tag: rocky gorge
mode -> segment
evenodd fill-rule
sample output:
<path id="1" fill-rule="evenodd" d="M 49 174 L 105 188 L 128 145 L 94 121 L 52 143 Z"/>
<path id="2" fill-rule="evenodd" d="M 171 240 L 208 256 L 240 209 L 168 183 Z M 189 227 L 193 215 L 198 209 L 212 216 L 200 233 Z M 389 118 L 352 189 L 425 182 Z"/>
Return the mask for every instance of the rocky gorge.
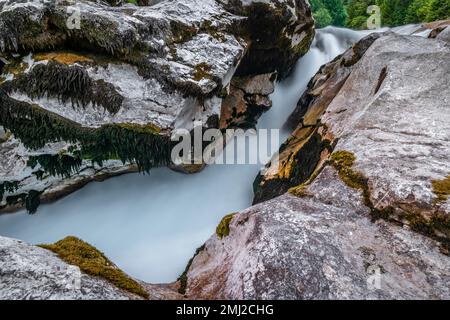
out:
<path id="1" fill-rule="evenodd" d="M 8 299 L 377 299 L 450 299 L 450 235 L 449 90 L 450 50 L 448 21 L 436 24 L 369 34 L 315 73 L 287 121 L 285 129 L 292 133 L 279 149 L 279 162 L 271 161 L 254 182 L 254 206 L 223 218 L 213 236 L 199 249 L 175 284 L 151 285 L 124 275 L 115 265 L 94 248 L 71 237 L 41 248 L 5 237 L 0 238 L 0 297 Z M 11 211 L 25 205 L 32 213 L 38 203 L 56 199 L 92 181 L 134 171 L 147 171 L 156 166 L 169 166 L 170 133 L 180 127 L 191 129 L 195 120 L 201 120 L 204 127 L 253 127 L 264 110 L 270 109 L 275 80 L 288 76 L 298 58 L 307 52 L 314 34 L 309 8 L 305 1 L 188 1 L 161 1 L 149 7 L 115 6 L 79 1 L 92 28 L 112 28 L 111 39 L 99 39 L 99 32 L 66 30 L 59 22 L 66 17 L 64 7 L 47 6 L 47 2 L 0 3 L 0 22 L 2 29 L 3 81 L 0 85 L 1 165 L 3 211 Z M 23 29 L 17 35 L 12 27 L 12 12 L 22 17 Z M 78 254 L 88 249 L 96 257 L 94 274 L 92 264 Z M 318 33 L 313 46 L 320 48 L 328 33 Z M 67 283 L 67 273 L 77 284 Z"/>
<path id="2" fill-rule="evenodd" d="M 302 1 L 295 2 L 283 1 L 276 6 L 262 2 L 236 3 L 232 1 L 163 1 L 150 6 L 139 7 L 130 5 L 112 7 L 95 1 L 56 2 L 44 1 L 2 1 L 0 15 L 1 28 L 0 43 L 4 61 L 8 62 L 3 68 L 1 88 L 1 125 L 12 134 L 2 145 L 2 197 L 6 194 L 2 210 L 10 211 L 25 205 L 30 212 L 36 211 L 38 203 L 52 201 L 81 187 L 91 181 L 134 171 L 148 171 L 154 167 L 171 165 L 170 154 L 172 144 L 170 138 L 172 131 L 180 128 L 191 130 L 197 122 L 206 128 L 219 128 L 219 122 L 227 123 L 226 114 L 234 112 L 222 107 L 222 102 L 230 89 L 231 80 L 258 75 L 252 68 L 269 77 L 260 77 L 259 81 L 272 82 L 275 78 L 272 73 L 287 74 L 298 58 L 306 52 L 313 37 L 313 22 L 307 5 Z M 263 85 L 262 92 L 252 92 L 248 101 L 241 96 L 242 103 L 250 109 L 269 107 Z M 71 17 L 69 12 L 80 12 L 80 27 L 72 27 L 66 23 Z M 261 15 L 271 27 L 271 33 L 258 34 Z M 246 108 L 237 112 L 246 114 Z M 249 110 L 250 118 L 256 112 Z"/>

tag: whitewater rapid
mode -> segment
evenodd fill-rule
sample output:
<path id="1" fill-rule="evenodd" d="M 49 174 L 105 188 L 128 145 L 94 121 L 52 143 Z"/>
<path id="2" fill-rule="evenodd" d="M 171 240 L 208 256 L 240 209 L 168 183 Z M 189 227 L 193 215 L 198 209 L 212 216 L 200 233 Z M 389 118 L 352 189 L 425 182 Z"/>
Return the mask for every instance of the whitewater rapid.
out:
<path id="1" fill-rule="evenodd" d="M 76 236 L 92 244 L 101 250 L 118 266 L 132 276 L 150 283 L 164 283 L 174 281 L 183 271 L 187 262 L 197 247 L 201 246 L 215 231 L 216 226 L 225 215 L 247 208 L 251 205 L 253 198 L 252 184 L 262 165 L 212 165 L 199 174 L 187 175 L 174 172 L 166 168 L 153 169 L 149 175 L 131 174 L 115 178 L 99 183 L 93 183 L 55 203 L 41 206 L 36 215 L 29 215 L 24 211 L 14 214 L 0 215 L 0 234 L 32 243 L 52 243 L 69 235 Z M 290 77 L 276 84 L 275 92 L 272 94 L 273 108 L 263 116 L 258 123 L 258 129 L 276 129 L 281 128 L 307 86 L 309 80 L 323 64 L 327 63 L 370 32 L 366 31 L 355 31 L 330 27 L 318 31 L 314 42 L 309 52 L 299 60 L 294 71 Z M 279 144 L 288 137 L 289 132 L 281 131 Z"/>

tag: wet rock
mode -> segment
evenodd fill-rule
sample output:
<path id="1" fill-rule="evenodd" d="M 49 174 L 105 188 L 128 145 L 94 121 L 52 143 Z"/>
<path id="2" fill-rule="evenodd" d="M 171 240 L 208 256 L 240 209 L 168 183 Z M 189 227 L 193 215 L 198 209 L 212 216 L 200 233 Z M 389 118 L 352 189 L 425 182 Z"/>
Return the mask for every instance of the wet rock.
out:
<path id="1" fill-rule="evenodd" d="M 286 73 L 298 57 L 308 50 L 313 32 L 313 25 L 307 1 L 279 1 L 276 5 L 250 1 L 245 3 L 213 0 L 139 1 L 140 6 L 125 4 L 121 1 L 100 2 L 81 0 L 76 2 L 22 1 L 2 0 L 0 4 L 0 53 L 8 62 L 3 68 L 0 78 L 0 124 L 13 133 L 12 143 L 0 145 L 0 153 L 5 166 L 0 169 L 0 183 L 19 184 L 17 189 L 0 199 L 0 209 L 9 210 L 18 208 L 30 199 L 30 191 L 41 193 L 41 201 L 56 198 L 87 183 L 99 174 L 103 177 L 136 170 L 147 171 L 156 166 L 171 166 L 170 151 L 173 145 L 170 139 L 173 130 L 180 129 L 192 130 L 195 123 L 201 123 L 204 128 L 219 127 L 219 116 L 234 108 L 241 108 L 240 99 L 224 102 L 224 92 L 234 91 L 230 88 L 237 69 L 247 68 L 255 52 L 274 52 L 271 63 L 265 63 L 269 70 L 253 70 L 252 77 L 278 71 Z M 266 92 L 271 83 L 266 83 L 261 92 L 254 92 L 244 98 L 247 109 L 251 109 L 244 122 L 254 122 L 258 115 L 271 106 Z M 257 6 L 267 16 L 263 29 L 275 31 L 262 40 L 256 31 L 260 26 L 252 13 Z M 278 36 L 282 38 L 272 47 L 267 44 Z M 240 77 L 251 83 L 251 78 L 240 71 Z M 241 123 L 242 119 L 230 122 Z"/>
<path id="2" fill-rule="evenodd" d="M 220 128 L 225 129 L 231 127 L 247 128 L 255 126 L 260 116 L 272 106 L 272 102 L 268 96 L 274 92 L 274 83 L 277 74 L 271 73 L 249 77 L 235 77 L 232 81 L 230 87 L 230 92 L 223 101 L 220 120 Z"/>
<path id="3" fill-rule="evenodd" d="M 368 36 L 356 44 L 352 48 L 329 64 L 323 66 L 311 80 L 306 91 L 300 99 L 295 109 L 287 121 L 287 126 L 295 131 L 281 147 L 278 161 L 272 161 L 255 181 L 255 194 L 254 203 L 265 201 L 287 192 L 292 187 L 308 181 L 316 169 L 320 167 L 331 153 L 334 138 L 328 131 L 326 126 L 321 126 L 321 117 L 330 103 L 339 92 L 358 61 L 362 58 L 366 51 L 382 34 L 375 33 Z"/>
<path id="4" fill-rule="evenodd" d="M 253 207 L 234 215 L 229 225 L 229 235 L 220 239 L 216 234 L 207 241 L 205 247 L 194 259 L 187 275 L 187 296 L 194 299 L 448 299 L 450 295 L 450 259 L 441 253 L 436 242 L 401 226 L 380 220 L 374 223 L 371 218 L 370 211 L 361 199 L 361 193 L 345 185 L 332 167 L 326 167 L 307 188 L 302 198 L 288 194 Z"/>
<path id="5" fill-rule="evenodd" d="M 450 172 L 450 163 L 447 155 L 450 150 L 449 137 L 450 133 L 448 111 L 450 92 L 446 80 L 450 50 L 445 42 L 426 38 L 385 34 L 364 39 L 340 57 L 323 67 L 310 83 L 297 108 L 289 120 L 289 124 L 298 124 L 292 136 L 281 149 L 280 164 L 272 163 L 264 175 L 257 180 L 256 193 L 266 199 L 284 193 L 291 187 L 309 184 L 325 166 L 330 165 L 330 154 L 340 151 L 352 154 L 351 162 L 355 169 L 344 169 L 344 178 L 348 176 L 347 182 L 364 193 L 364 201 L 371 210 L 375 219 L 381 218 L 408 226 L 418 232 L 443 242 L 443 252 L 448 252 L 450 235 L 450 203 L 446 196 L 441 197 L 445 182 Z M 311 148 L 307 147 L 313 137 L 318 141 L 311 143 L 315 150 L 315 164 L 306 162 L 311 158 Z M 323 140 L 327 142 L 324 149 L 320 147 Z M 307 134 L 315 129 L 318 135 Z"/>
<path id="6" fill-rule="evenodd" d="M 437 34 L 436 39 L 448 42 L 449 44 L 450 42 L 450 26 L 448 26 L 442 30 Z"/>
<path id="7" fill-rule="evenodd" d="M 13 300 L 131 300 L 143 299 L 142 297 L 121 289 L 102 278 L 89 275 L 81 271 L 79 267 L 68 264 L 62 260 L 52 251 L 17 240 L 0 236 L 0 299 Z M 184 298 L 177 291 L 177 284 L 171 284 L 155 285 L 136 280 L 148 295 L 149 300 L 178 300 Z"/>
<path id="8" fill-rule="evenodd" d="M 289 1 L 284 0 L 280 1 L 228 0 L 222 0 L 228 10 L 238 15 L 243 15 L 248 17 L 245 23 L 247 36 L 251 39 L 252 45 L 240 66 L 237 73 L 241 76 L 273 72 L 278 70 L 281 78 L 287 75 L 295 64 L 299 57 L 306 53 L 305 49 L 305 45 L 309 46 L 314 37 L 314 33 L 313 29 L 314 21 L 311 15 L 311 10 L 309 4 L 304 1 L 299 0 Z"/>

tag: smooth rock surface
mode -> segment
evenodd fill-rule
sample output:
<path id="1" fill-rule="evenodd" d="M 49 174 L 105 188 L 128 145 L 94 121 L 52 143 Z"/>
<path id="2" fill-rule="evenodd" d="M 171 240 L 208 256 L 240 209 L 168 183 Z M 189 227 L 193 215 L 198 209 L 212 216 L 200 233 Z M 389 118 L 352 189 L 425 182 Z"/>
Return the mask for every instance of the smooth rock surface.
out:
<path id="1" fill-rule="evenodd" d="M 78 267 L 69 265 L 61 260 L 53 253 L 45 249 L 30 245 L 18 240 L 2 237 L 0 235 L 0 299 L 28 300 L 121 300 L 138 299 L 138 297 L 119 289 L 102 279 L 93 277 L 82 273 Z"/>
<path id="2" fill-rule="evenodd" d="M 331 151 L 346 150 L 356 155 L 355 169 L 368 179 L 371 201 L 377 209 L 392 207 L 407 215 L 420 214 L 427 220 L 438 212 L 448 215 L 450 202 L 435 203 L 437 196 L 433 191 L 432 182 L 445 179 L 450 174 L 450 164 L 448 156 L 450 152 L 449 104 L 450 98 L 449 84 L 450 50 L 448 43 L 439 40 L 391 34 L 368 36 L 334 61 L 323 67 L 311 81 L 309 86 L 289 120 L 289 125 L 298 124 L 292 136 L 282 148 L 279 167 L 275 162 L 260 179 L 257 191 L 265 199 L 282 194 L 292 187 L 307 181 L 314 170 L 321 167 Z M 317 158 L 313 164 L 305 162 L 312 154 Z M 281 188 L 271 193 L 270 186 L 281 184 Z M 319 141 L 325 140 L 328 144 L 320 145 Z M 307 133 L 315 130 L 318 135 Z M 364 54 L 358 55 L 359 50 Z M 309 173 L 304 175 L 306 169 Z"/>
<path id="3" fill-rule="evenodd" d="M 281 149 L 280 163 L 273 161 L 257 182 L 257 186 L 269 200 L 236 214 L 229 225 L 230 233 L 221 238 L 215 234 L 208 240 L 204 249 L 195 257 L 188 273 L 187 295 L 193 298 L 232 299 L 450 299 L 450 259 L 448 255 L 450 200 L 440 199 L 433 186 L 434 182 L 444 180 L 450 174 L 449 79 L 450 47 L 445 41 L 386 33 L 366 37 L 341 56 L 323 67 L 312 80 L 288 123 L 296 130 Z M 343 152 L 355 158 L 354 164 L 337 174 L 331 155 Z M 291 187 L 297 187 L 281 197 L 273 198 L 286 192 Z"/>
<path id="4" fill-rule="evenodd" d="M 436 242 L 399 226 L 382 221 L 372 223 L 368 208 L 362 203 L 360 193 L 346 186 L 334 170 L 328 166 L 308 188 L 308 196 L 300 198 L 287 194 L 236 214 L 231 222 L 229 235 L 220 240 L 216 235 L 207 240 L 205 249 L 195 257 L 188 274 L 187 296 L 196 299 L 450 299 L 450 258 L 440 253 Z"/>

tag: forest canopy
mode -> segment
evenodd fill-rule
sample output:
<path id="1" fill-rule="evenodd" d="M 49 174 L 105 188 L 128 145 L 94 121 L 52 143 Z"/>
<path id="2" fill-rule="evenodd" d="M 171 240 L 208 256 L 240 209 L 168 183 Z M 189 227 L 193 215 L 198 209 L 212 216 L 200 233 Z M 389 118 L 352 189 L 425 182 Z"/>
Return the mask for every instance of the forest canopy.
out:
<path id="1" fill-rule="evenodd" d="M 383 26 L 395 26 L 413 23 L 428 22 L 450 18 L 450 0 L 310 0 L 310 2 L 316 23 L 319 28 L 330 25 L 339 26 L 344 26 L 356 29 L 366 29 L 369 16 L 366 9 L 371 5 L 378 5 L 381 10 L 381 21 Z"/>

